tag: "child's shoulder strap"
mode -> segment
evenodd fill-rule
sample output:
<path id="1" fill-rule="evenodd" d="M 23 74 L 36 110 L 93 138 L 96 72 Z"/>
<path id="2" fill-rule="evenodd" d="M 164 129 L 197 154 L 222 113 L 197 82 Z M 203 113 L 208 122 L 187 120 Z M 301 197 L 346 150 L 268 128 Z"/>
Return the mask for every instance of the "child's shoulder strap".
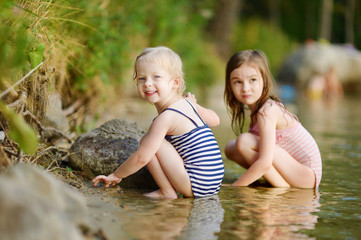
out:
<path id="1" fill-rule="evenodd" d="M 201 118 L 199 114 L 192 104 L 186 99 L 185 99 L 189 104 L 197 115 L 204 125 L 206 125 L 202 118 Z"/>
<path id="2" fill-rule="evenodd" d="M 191 120 L 193 124 L 197 127 L 198 127 L 197 123 L 191 118 L 182 112 L 176 109 L 172 108 L 167 108 L 162 111 L 163 112 L 167 110 L 173 111 L 178 113 L 184 116 L 190 120 L 190 122 Z"/>

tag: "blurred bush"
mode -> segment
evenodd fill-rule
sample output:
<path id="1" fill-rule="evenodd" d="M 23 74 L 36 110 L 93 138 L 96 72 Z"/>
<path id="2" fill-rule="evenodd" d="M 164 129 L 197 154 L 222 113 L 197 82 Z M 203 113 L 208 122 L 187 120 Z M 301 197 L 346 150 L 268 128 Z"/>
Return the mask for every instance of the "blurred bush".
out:
<path id="1" fill-rule="evenodd" d="M 218 65 L 216 56 L 203 37 L 202 29 L 204 22 L 189 8 L 191 1 L 176 1 L 166 0 L 146 1 L 142 0 L 128 1 L 104 1 L 96 0 L 91 2 L 82 0 L 78 1 L 69 0 L 68 5 L 80 10 L 69 9 L 65 15 L 74 20 L 66 23 L 68 32 L 82 47 L 73 48 L 74 54 L 70 60 L 73 65 L 69 70 L 76 87 L 80 90 L 86 90 L 88 86 L 87 81 L 96 76 L 100 77 L 104 84 L 115 84 L 130 80 L 129 71 L 133 65 L 135 57 L 144 48 L 149 46 L 164 45 L 169 47 L 180 54 L 184 62 L 186 75 L 191 86 L 207 81 L 206 85 L 215 81 L 216 76 L 214 65 Z M 213 61 L 209 60 L 209 54 L 212 56 Z M 74 24 L 75 21 L 83 24 Z"/>
<path id="2" fill-rule="evenodd" d="M 5 32 L 9 25 L 17 21 L 18 29 L 11 40 L 7 35 L 2 39 L 8 43 L 7 48 L 15 53 L 17 48 L 21 48 L 22 57 L 17 54 L 12 55 L 19 64 L 27 70 L 42 58 L 44 53 L 47 66 L 55 70 L 53 89 L 60 91 L 70 105 L 73 97 L 97 96 L 94 92 L 101 90 L 93 86 L 120 84 L 131 79 L 132 66 L 136 55 L 144 48 L 149 46 L 164 45 L 170 47 L 180 55 L 183 61 L 188 85 L 190 88 L 200 85 L 208 85 L 214 83 L 220 77 L 223 70 L 222 64 L 205 38 L 203 30 L 208 20 L 199 13 L 215 1 L 210 0 L 199 3 L 194 3 L 190 0 L 178 1 L 166 0 L 144 1 L 146 0 L 120 1 L 96 0 L 92 1 L 78 0 L 41 1 L 37 0 L 33 1 L 28 0 L 16 1 L 4 0 L 0 11 L 2 20 L 0 26 Z M 21 38 L 27 37 L 32 39 L 30 47 L 26 48 L 23 40 L 20 44 L 16 38 Z M 1 60 L 9 59 L 8 55 L 1 54 Z"/>
<path id="3" fill-rule="evenodd" d="M 208 9 L 215 1 L 209 0 L 195 3 L 190 0 L 177 1 L 169 0 L 147 1 L 143 0 L 125 1 L 93 0 L 95 1 L 77 0 L 42 1 L 38 0 L 2 0 L 0 11 L 0 29 L 2 36 L 0 43 L 0 72 L 1 80 L 0 90 L 3 91 L 11 86 L 39 63 L 44 62 L 43 66 L 15 90 L 19 93 L 25 92 L 33 113 L 40 119 L 46 107 L 47 96 L 55 91 L 61 94 L 64 108 L 70 107 L 76 100 L 82 99 L 83 115 L 96 113 L 98 109 L 105 105 L 107 100 L 128 94 L 125 84 L 132 84 L 133 65 L 135 58 L 145 47 L 161 45 L 168 46 L 180 55 L 183 61 L 188 90 L 200 87 L 208 87 L 223 77 L 223 63 L 219 58 L 206 38 L 204 31 L 208 19 L 199 13 Z M 5 103 L 14 99 L 4 99 Z"/>
<path id="4" fill-rule="evenodd" d="M 257 18 L 252 18 L 246 21 L 242 21 L 238 23 L 237 28 L 233 33 L 232 40 L 232 44 L 233 52 L 235 52 L 247 49 L 259 49 L 263 50 L 269 59 L 271 70 L 275 77 L 285 58 L 296 46 L 296 42 L 278 28 L 269 23 L 268 23 Z"/>

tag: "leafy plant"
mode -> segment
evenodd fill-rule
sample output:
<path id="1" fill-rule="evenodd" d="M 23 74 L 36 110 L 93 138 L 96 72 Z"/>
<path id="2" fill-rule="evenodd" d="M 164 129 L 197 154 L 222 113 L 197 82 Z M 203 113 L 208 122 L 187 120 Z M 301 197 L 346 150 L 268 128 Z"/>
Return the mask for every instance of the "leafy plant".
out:
<path id="1" fill-rule="evenodd" d="M 33 129 L 26 123 L 22 117 L 18 115 L 11 109 L 7 107 L 4 103 L 0 101 L 0 109 L 2 114 L 8 122 L 10 127 L 9 137 L 19 145 L 19 148 L 27 154 L 33 154 L 37 151 L 38 140 L 37 136 Z"/>

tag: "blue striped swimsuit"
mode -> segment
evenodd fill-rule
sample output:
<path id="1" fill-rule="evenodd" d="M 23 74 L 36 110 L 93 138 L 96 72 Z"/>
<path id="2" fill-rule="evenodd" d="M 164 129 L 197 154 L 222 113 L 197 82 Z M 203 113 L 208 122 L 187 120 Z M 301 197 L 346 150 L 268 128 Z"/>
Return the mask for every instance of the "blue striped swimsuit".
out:
<path id="1" fill-rule="evenodd" d="M 207 197 L 218 193 L 219 191 L 224 174 L 224 168 L 220 150 L 217 142 L 210 128 L 204 122 L 190 102 L 186 100 L 203 123 L 203 126 L 198 126 L 195 121 L 183 113 L 173 108 L 168 108 L 163 111 L 172 110 L 190 119 L 196 128 L 185 134 L 181 135 L 167 135 L 166 140 L 172 144 L 184 161 L 184 165 L 186 170 L 189 175 L 193 193 L 195 197 Z"/>

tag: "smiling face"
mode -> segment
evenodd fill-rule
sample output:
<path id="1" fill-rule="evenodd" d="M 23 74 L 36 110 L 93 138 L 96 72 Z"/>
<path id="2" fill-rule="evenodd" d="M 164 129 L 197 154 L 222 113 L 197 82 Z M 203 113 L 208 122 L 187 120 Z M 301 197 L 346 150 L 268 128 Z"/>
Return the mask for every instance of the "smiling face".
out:
<path id="1" fill-rule="evenodd" d="M 244 104 L 249 106 L 252 111 L 256 108 L 256 104 L 262 95 L 264 83 L 262 75 L 258 69 L 249 64 L 243 64 L 232 71 L 230 75 L 230 82 L 232 91 L 236 99 L 240 102 Z"/>
<path id="2" fill-rule="evenodd" d="M 138 92 L 141 97 L 150 103 L 162 105 L 168 100 L 177 95 L 177 90 L 179 86 L 179 82 L 176 77 L 172 77 L 161 65 L 151 61 L 140 60 L 136 66 L 136 71 L 137 75 L 136 79 Z"/>

